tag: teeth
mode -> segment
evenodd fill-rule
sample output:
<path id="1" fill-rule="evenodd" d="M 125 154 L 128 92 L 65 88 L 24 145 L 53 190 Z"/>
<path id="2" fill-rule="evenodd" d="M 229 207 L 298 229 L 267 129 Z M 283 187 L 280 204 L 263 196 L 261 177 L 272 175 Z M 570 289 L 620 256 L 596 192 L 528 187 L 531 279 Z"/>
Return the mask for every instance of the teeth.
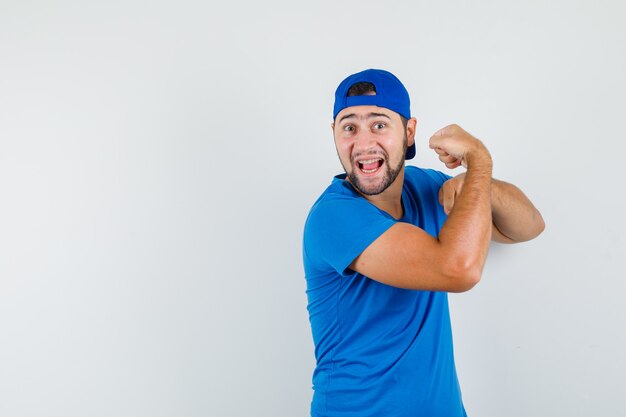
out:
<path id="1" fill-rule="evenodd" d="M 376 159 L 365 160 L 357 161 L 362 164 L 366 164 L 373 163 L 380 160 L 380 158 L 376 158 Z"/>
<path id="2" fill-rule="evenodd" d="M 362 172 L 367 173 L 372 173 L 376 171 L 377 169 L 378 168 L 369 170 L 362 169 Z"/>

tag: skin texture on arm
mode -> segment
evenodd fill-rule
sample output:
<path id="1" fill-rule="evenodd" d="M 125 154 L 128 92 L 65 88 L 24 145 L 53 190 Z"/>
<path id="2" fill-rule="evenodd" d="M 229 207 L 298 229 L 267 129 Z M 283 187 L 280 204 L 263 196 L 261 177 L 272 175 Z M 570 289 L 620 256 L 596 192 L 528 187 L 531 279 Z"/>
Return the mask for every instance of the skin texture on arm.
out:
<path id="1" fill-rule="evenodd" d="M 430 140 L 430 147 L 436 150 L 440 155 L 445 154 L 463 162 L 468 167 L 463 187 L 456 198 L 454 211 L 450 215 L 443 226 L 438 237 L 434 238 L 419 228 L 407 223 L 397 223 L 379 237 L 354 260 L 351 268 L 373 279 L 395 287 L 439 291 L 460 292 L 469 290 L 479 281 L 486 258 L 491 237 L 492 220 L 491 207 L 491 182 L 492 162 L 488 151 L 481 142 L 456 125 L 451 125 L 437 132 Z"/>
<path id="2" fill-rule="evenodd" d="M 492 211 L 494 226 L 493 240 L 503 243 L 516 243 L 530 240 L 538 236 L 545 228 L 545 223 L 540 213 L 532 203 L 520 189 L 513 185 L 506 182 L 492 179 Z"/>
<path id="3" fill-rule="evenodd" d="M 513 185 L 503 181 L 492 179 L 491 184 L 493 227 L 492 240 L 502 243 L 517 243 L 527 241 L 536 237 L 544 230 L 545 226 L 543 219 L 540 213 L 532 203 L 520 189 Z M 448 214 L 452 212 L 455 205 L 455 200 L 463 187 L 465 179 L 465 174 L 461 174 L 445 182 L 440 191 L 439 196 L 440 202 L 444 207 L 444 211 Z"/>

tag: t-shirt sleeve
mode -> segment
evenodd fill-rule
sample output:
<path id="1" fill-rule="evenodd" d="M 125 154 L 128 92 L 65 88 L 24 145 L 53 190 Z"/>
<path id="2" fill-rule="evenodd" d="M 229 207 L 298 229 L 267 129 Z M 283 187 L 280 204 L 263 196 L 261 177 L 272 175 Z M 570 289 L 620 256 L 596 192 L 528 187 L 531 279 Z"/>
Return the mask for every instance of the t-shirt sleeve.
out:
<path id="1" fill-rule="evenodd" d="M 386 215 L 370 203 L 363 199 L 342 196 L 322 200 L 313 208 L 306 222 L 304 233 L 304 251 L 308 260 L 318 268 L 331 267 L 340 274 L 345 275 L 350 264 L 357 257 L 374 241 L 394 224 L 397 223 L 394 219 Z"/>

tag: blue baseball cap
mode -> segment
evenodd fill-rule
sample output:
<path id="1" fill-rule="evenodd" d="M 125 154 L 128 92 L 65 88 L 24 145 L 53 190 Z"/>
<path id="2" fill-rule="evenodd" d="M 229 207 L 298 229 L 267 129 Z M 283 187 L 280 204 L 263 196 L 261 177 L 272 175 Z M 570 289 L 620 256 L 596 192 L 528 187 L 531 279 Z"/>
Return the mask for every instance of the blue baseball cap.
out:
<path id="1" fill-rule="evenodd" d="M 411 119 L 410 110 L 410 99 L 407 90 L 397 77 L 388 71 L 377 69 L 369 69 L 353 74 L 342 81 L 335 92 L 335 98 L 333 116 L 334 120 L 340 111 L 348 107 L 366 105 L 373 105 L 386 108 L 395 112 L 401 115 L 407 119 Z M 360 82 L 365 82 L 373 84 L 376 91 L 375 95 L 348 96 L 349 89 L 355 84 Z M 406 149 L 405 159 L 412 159 L 415 155 L 415 143 Z"/>

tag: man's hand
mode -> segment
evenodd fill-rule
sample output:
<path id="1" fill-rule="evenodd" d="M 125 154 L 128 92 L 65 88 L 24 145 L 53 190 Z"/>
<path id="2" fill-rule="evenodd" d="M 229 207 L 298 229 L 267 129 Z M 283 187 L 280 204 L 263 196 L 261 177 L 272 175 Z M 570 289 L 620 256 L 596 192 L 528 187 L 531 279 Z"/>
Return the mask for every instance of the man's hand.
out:
<path id="1" fill-rule="evenodd" d="M 445 182 L 441 187 L 439 191 L 439 202 L 443 207 L 446 215 L 449 215 L 453 208 L 456 198 L 460 193 L 462 189 L 464 182 L 465 176 L 465 172 L 457 176 L 450 179 Z"/>
<path id="2" fill-rule="evenodd" d="M 481 163 L 486 163 L 490 170 L 491 162 L 491 158 L 488 151 L 481 141 L 474 137 L 457 125 L 453 124 L 443 128 L 438 131 L 430 138 L 429 147 L 435 151 L 439 156 L 439 158 L 448 168 L 453 169 L 462 165 L 467 168 L 473 159 Z"/>

